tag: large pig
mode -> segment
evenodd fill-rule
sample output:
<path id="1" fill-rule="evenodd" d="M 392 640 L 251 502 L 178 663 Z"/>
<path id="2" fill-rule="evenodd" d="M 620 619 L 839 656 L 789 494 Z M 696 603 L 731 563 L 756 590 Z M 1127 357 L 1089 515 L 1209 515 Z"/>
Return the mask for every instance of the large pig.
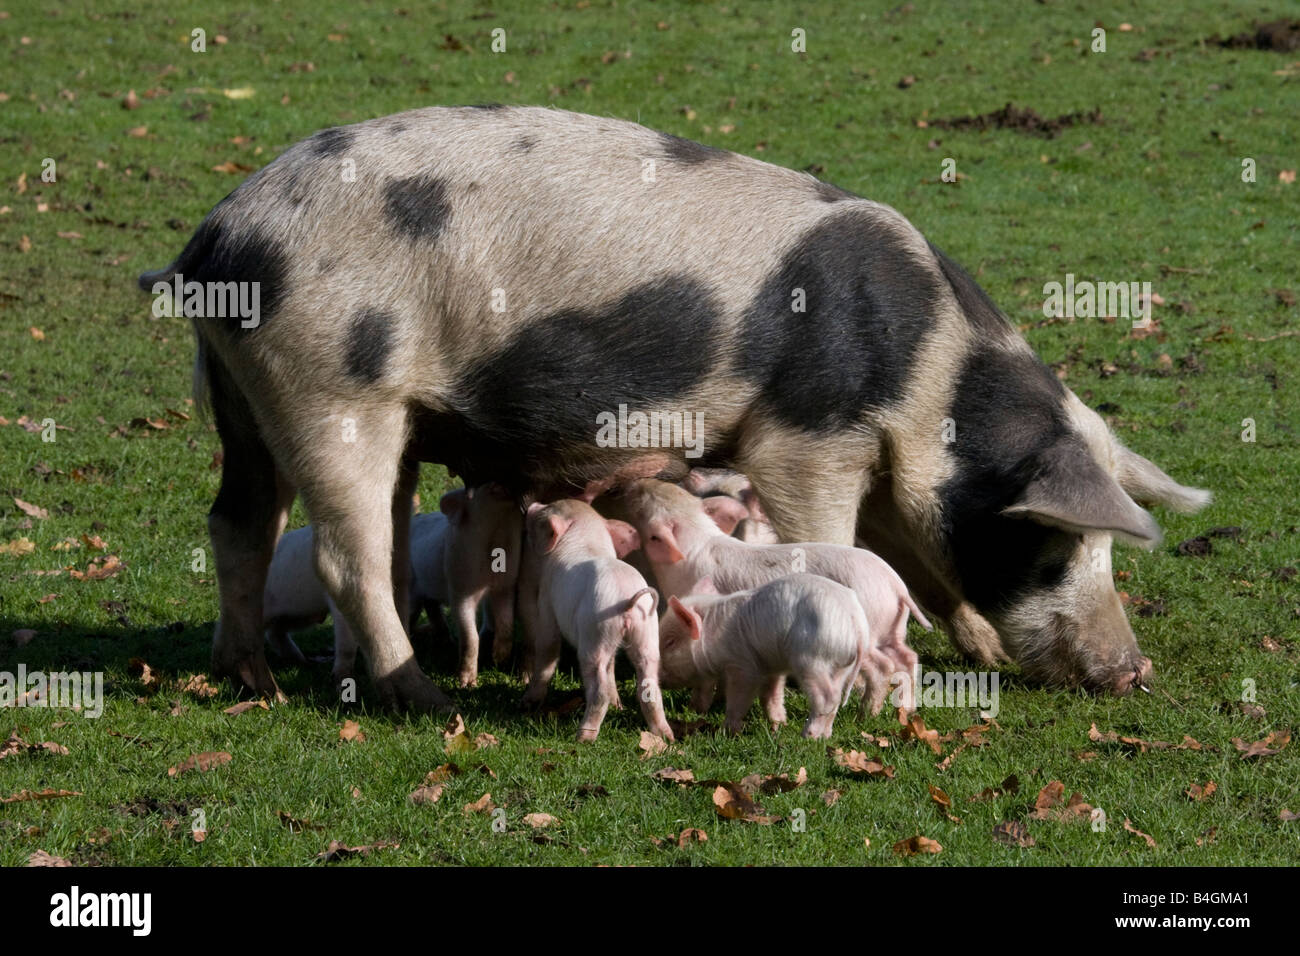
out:
<path id="1" fill-rule="evenodd" d="M 515 592 L 519 568 L 523 529 L 523 513 L 512 496 L 499 485 L 492 484 L 468 489 L 459 488 L 444 494 L 439 509 L 451 519 L 443 567 L 448 593 L 448 603 L 460 650 L 459 680 L 461 687 L 477 684 L 479 637 L 476 615 L 480 604 L 487 600 L 493 626 L 493 656 L 495 663 L 502 666 L 509 658 L 513 640 Z"/>
<path id="2" fill-rule="evenodd" d="M 858 535 L 896 567 L 961 648 L 984 662 L 1011 655 L 1037 678 L 1125 692 L 1149 674 L 1109 577 L 1111 537 L 1153 545 L 1160 531 L 1139 503 L 1194 509 L 1208 500 L 1128 449 L 1046 368 L 976 283 L 895 210 L 791 170 L 617 120 L 539 108 L 427 108 L 321 132 L 290 148 L 215 206 L 173 264 L 140 277 L 140 286 L 191 316 L 197 336 L 196 392 L 209 394 L 225 453 L 221 488 L 208 519 L 221 597 L 212 668 L 261 693 L 278 693 L 262 649 L 260 594 L 275 541 L 295 491 L 316 523 L 316 568 L 366 646 L 376 685 L 385 699 L 427 708 L 447 700 L 418 668 L 393 600 L 406 587 L 404 536 L 413 460 L 444 462 L 473 485 L 499 480 L 513 492 L 602 487 L 614 473 L 682 478 L 690 466 L 734 468 L 748 475 L 780 539 L 852 544 Z"/>
<path id="3" fill-rule="evenodd" d="M 718 681 L 724 682 L 728 731 L 739 734 L 755 697 L 761 696 L 770 723 L 785 723 L 784 684 L 786 675 L 794 675 L 808 698 L 810 715 L 801 732 L 804 737 L 829 738 L 836 712 L 848 699 L 860 670 L 867 665 L 872 641 L 866 616 L 853 591 L 824 577 L 793 573 L 752 590 L 720 595 L 709 585 L 684 598 L 670 597 L 670 607 L 660 624 L 661 678 L 664 687 L 691 685 L 693 705 L 698 712 L 708 711 Z"/>
<path id="4" fill-rule="evenodd" d="M 522 574 L 527 590 L 520 593 L 520 606 L 531 651 L 529 682 L 522 701 L 528 707 L 540 705 L 558 664 L 561 636 L 578 650 L 586 703 L 578 740 L 595 740 L 607 709 L 618 699 L 613 678 L 617 650 L 625 650 L 636 672 L 638 697 L 645 720 L 652 731 L 670 740 L 674 738 L 665 718 L 659 685 L 659 646 L 657 596 L 633 567 L 619 560 L 618 552 L 636 548 L 636 532 L 625 523 L 605 520 L 587 503 L 569 498 L 546 506 L 533 502 L 528 511 L 529 562 L 535 562 L 535 568 Z"/>
<path id="5" fill-rule="evenodd" d="M 640 480 L 625 486 L 625 506 L 664 596 L 689 596 L 706 579 L 723 595 L 759 587 L 775 579 L 801 572 L 824 576 L 853 590 L 867 615 L 873 645 L 863 667 L 871 710 L 878 714 L 892 682 L 902 683 L 915 673 L 918 657 L 905 641 L 909 611 L 926 627 L 930 627 L 896 572 L 878 556 L 861 548 L 822 543 L 755 545 L 728 536 L 705 511 L 710 499 L 698 499 L 677 485 L 654 480 Z"/>

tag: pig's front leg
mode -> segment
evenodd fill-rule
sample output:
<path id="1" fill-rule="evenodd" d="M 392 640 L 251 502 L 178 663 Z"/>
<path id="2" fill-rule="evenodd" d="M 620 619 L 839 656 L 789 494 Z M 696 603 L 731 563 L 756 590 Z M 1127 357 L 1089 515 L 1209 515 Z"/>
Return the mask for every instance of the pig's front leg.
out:
<path id="1" fill-rule="evenodd" d="M 356 637 L 343 614 L 330 599 L 328 603 L 330 615 L 334 630 L 335 652 L 332 675 L 336 685 L 341 685 L 343 681 L 354 677 L 356 656 L 358 648 L 358 643 Z"/>
<path id="2" fill-rule="evenodd" d="M 805 738 L 823 739 L 830 738 L 835 714 L 841 702 L 847 674 L 836 681 L 825 667 L 816 667 L 798 675 L 800 684 L 809 700 L 810 716 L 803 727 L 802 734 Z"/>
<path id="3" fill-rule="evenodd" d="M 477 685 L 477 676 L 479 645 L 479 636 L 476 614 L 478 600 L 481 595 L 475 594 L 457 595 L 452 604 L 451 611 L 453 626 L 458 638 L 459 654 L 459 667 L 458 678 L 460 686 L 469 687 Z"/>
<path id="4" fill-rule="evenodd" d="M 747 715 L 758 694 L 762 681 L 758 676 L 743 668 L 732 667 L 728 669 L 725 677 L 726 717 L 725 725 L 728 732 L 735 735 L 742 733 Z"/>

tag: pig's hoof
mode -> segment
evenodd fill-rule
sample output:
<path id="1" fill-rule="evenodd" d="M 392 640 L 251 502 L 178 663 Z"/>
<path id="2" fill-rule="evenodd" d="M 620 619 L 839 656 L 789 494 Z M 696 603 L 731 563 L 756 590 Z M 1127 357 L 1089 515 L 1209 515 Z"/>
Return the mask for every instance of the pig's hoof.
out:
<path id="1" fill-rule="evenodd" d="M 267 663 L 264 653 L 260 647 L 252 654 L 244 657 L 230 658 L 220 651 L 214 648 L 212 666 L 214 676 L 228 678 L 238 692 L 248 692 L 256 696 L 270 699 L 276 703 L 287 703 L 287 697 L 281 692 Z"/>
<path id="2" fill-rule="evenodd" d="M 461 688 L 470 688 L 477 687 L 478 684 L 476 671 L 472 673 L 466 672 L 462 672 L 458 677 L 458 683 Z"/>
<path id="3" fill-rule="evenodd" d="M 391 709 L 406 709 L 423 713 L 452 710 L 452 702 L 418 667 L 413 660 L 385 677 L 376 679 L 375 683 L 381 699 Z"/>
<path id="4" fill-rule="evenodd" d="M 652 732 L 661 737 L 668 742 L 675 742 L 675 737 L 671 728 L 666 723 L 658 729 L 652 728 Z"/>
<path id="5" fill-rule="evenodd" d="M 593 742 L 598 738 L 598 729 L 580 728 L 577 735 L 577 740 L 582 743 Z"/>

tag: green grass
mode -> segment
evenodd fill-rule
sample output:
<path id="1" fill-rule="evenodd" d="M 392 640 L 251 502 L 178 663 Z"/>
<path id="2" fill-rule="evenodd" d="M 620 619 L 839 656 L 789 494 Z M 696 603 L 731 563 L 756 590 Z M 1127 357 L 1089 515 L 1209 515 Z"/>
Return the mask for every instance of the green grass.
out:
<path id="1" fill-rule="evenodd" d="M 905 864 L 1289 864 L 1300 850 L 1300 823 L 1280 821 L 1282 808 L 1300 811 L 1299 744 L 1262 759 L 1243 761 L 1229 741 L 1299 727 L 1300 585 L 1274 573 L 1300 562 L 1296 318 L 1297 275 L 1300 186 L 1278 180 L 1300 164 L 1296 55 L 1217 49 L 1201 39 L 1245 30 L 1250 19 L 1300 15 L 1297 5 L 1249 3 L 1230 16 L 1212 1 L 1159 6 L 1046 4 L 882 5 L 689 3 L 489 4 L 282 4 L 250 12 L 232 4 L 167 4 L 164 14 L 114 1 L 17 6 L 1 22 L 0 134 L 0 417 L 0 544 L 29 537 L 34 553 L 0 556 L 0 668 L 103 670 L 109 699 L 100 720 L 40 708 L 2 712 L 0 734 L 66 745 L 67 756 L 19 754 L 0 760 L 0 795 L 45 788 L 82 791 L 81 796 L 0 806 L 0 865 L 19 865 L 37 848 L 86 864 L 306 864 L 331 841 L 401 843 L 355 863 L 898 864 L 890 845 L 920 832 L 945 848 Z M 276 670 L 291 703 L 231 718 L 229 689 L 212 699 L 146 692 L 127 664 L 140 656 L 168 683 L 206 669 L 217 598 L 212 572 L 191 570 L 220 474 L 209 467 L 219 442 L 187 405 L 192 336 L 183 319 L 153 319 L 134 276 L 171 260 L 208 209 L 241 179 L 211 168 L 229 161 L 258 167 L 316 129 L 418 106 L 492 101 L 546 104 L 629 119 L 819 175 L 898 209 L 976 276 L 1088 405 L 1107 405 L 1119 436 L 1184 482 L 1214 489 L 1216 501 L 1200 516 L 1160 515 L 1168 541 L 1150 553 L 1117 548 L 1118 587 L 1166 608 L 1132 623 L 1159 676 L 1156 693 L 1118 701 L 1032 687 L 1005 673 L 998 729 L 942 772 L 929 748 L 894 738 L 894 780 L 856 781 L 797 733 L 804 702 L 791 694 L 792 726 L 770 735 L 755 714 L 741 739 L 697 733 L 667 754 L 640 760 L 636 710 L 610 715 L 596 745 L 575 747 L 576 715 L 519 716 L 517 680 L 491 671 L 475 692 L 451 691 L 451 649 L 418 642 L 422 662 L 452 694 L 472 733 L 492 732 L 501 746 L 454 758 L 465 769 L 435 806 L 411 806 L 406 797 L 445 756 L 440 722 L 378 713 L 363 680 L 361 705 L 340 706 L 324 665 Z M 1149 280 L 1164 299 L 1158 336 L 1131 340 L 1122 321 L 1042 324 L 1042 284 L 1070 273 L 1099 281 Z M 760 801 L 775 816 L 805 810 L 806 830 L 717 819 L 708 787 L 676 788 L 650 779 L 655 768 L 690 767 L 699 780 L 808 770 L 807 785 Z M 957 132 L 918 127 L 917 120 L 987 112 L 1011 101 L 1047 116 L 1100 107 L 1105 120 L 1047 140 L 1010 131 Z M 1107 812 L 1107 829 L 1028 818 L 1039 789 L 1055 778 Z M 87 565 L 90 549 L 51 550 L 80 534 L 99 534 L 127 567 L 104 582 L 33 573 Z M 1091 726 L 1174 743 L 1191 734 L 1207 749 L 1143 752 L 1087 739 Z M 876 752 L 860 733 L 886 734 L 896 722 L 842 712 L 832 744 Z M 1202 558 L 1177 556 L 1173 544 L 1221 524 L 1243 529 Z M 171 778 L 166 770 L 196 751 L 231 752 L 228 766 Z M 914 633 L 927 668 L 963 667 L 941 636 Z M 1037 845 L 1023 850 L 993 844 L 992 826 L 1024 819 Z M 506 833 L 460 808 L 485 792 L 506 809 Z M 930 726 L 955 731 L 977 720 L 971 709 L 923 710 Z M 561 818 L 551 843 L 536 843 L 522 816 L 536 811 Z M 658 850 L 649 838 L 703 827 L 707 843 Z M 982 804 L 967 798 L 1015 773 L 1021 792 Z M 15 423 L 22 416 L 65 426 L 52 444 Z M 927 783 L 949 792 L 960 823 L 947 821 L 928 797 Z M 1267 715 L 1251 718 L 1235 706 L 1248 679 Z M 445 472 L 427 467 L 420 490 L 427 504 L 446 486 Z M 1095 20 L 1109 27 L 1106 54 L 1085 54 Z M 943 157 L 956 158 L 960 185 L 937 185 Z M 345 718 L 360 720 L 366 742 L 339 742 Z M 49 510 L 27 528 L 13 496 Z M 553 701 L 577 689 L 574 671 L 561 668 Z M 331 637 L 323 627 L 303 639 L 310 652 L 325 653 Z M 190 812 L 206 815 L 207 841 L 190 839 Z M 1183 792 L 1210 779 L 1218 791 L 1199 804 Z M 190 53 L 192 27 L 207 29 L 208 53 Z M 508 52 L 491 54 L 491 29 L 507 30 Z M 807 54 L 789 52 L 793 28 L 807 30 Z M 1256 159 L 1257 183 L 1241 182 L 1241 158 Z M 324 828 L 293 833 L 278 812 Z M 57 160 L 57 183 L 40 181 L 43 158 Z M 670 716 L 687 717 L 685 694 L 671 694 Z M 38 635 L 19 650 L 8 635 L 25 627 Z M 1122 827 L 1125 819 L 1157 841 L 1155 850 Z M 1241 441 L 1243 418 L 1255 420 L 1256 442 Z M 142 99 L 133 112 L 119 105 L 130 88 Z M 831 808 L 819 796 L 833 787 L 844 794 Z M 165 431 L 128 424 L 166 418 Z"/>

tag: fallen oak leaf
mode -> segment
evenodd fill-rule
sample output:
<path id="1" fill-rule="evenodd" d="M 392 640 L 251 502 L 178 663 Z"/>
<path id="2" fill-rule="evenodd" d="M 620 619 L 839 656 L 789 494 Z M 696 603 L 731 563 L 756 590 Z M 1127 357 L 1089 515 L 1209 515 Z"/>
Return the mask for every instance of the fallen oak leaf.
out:
<path id="1" fill-rule="evenodd" d="M 752 774 L 743 778 L 740 782 L 741 789 L 750 794 L 761 792 L 768 795 L 792 791 L 806 782 L 808 777 L 806 769 L 801 766 L 792 781 L 789 774 L 771 775 Z"/>
<path id="2" fill-rule="evenodd" d="M 936 841 L 918 834 L 912 837 L 899 841 L 893 845 L 893 852 L 898 855 L 907 858 L 920 854 L 937 854 L 942 852 L 942 846 Z"/>
<path id="3" fill-rule="evenodd" d="M 1060 806 L 1064 791 L 1064 784 L 1058 780 L 1053 780 L 1041 790 L 1037 797 L 1034 811 L 1029 815 L 1036 819 L 1054 819 L 1066 822 L 1090 815 L 1092 807 L 1086 803 L 1078 792 L 1073 793 L 1064 807 Z"/>
<path id="4" fill-rule="evenodd" d="M 1134 827 L 1129 819 L 1126 817 L 1123 823 L 1124 829 L 1141 837 L 1145 840 L 1149 847 L 1153 848 L 1157 848 L 1157 843 L 1151 836 L 1141 831 Z"/>
<path id="5" fill-rule="evenodd" d="M 542 812 L 534 812 L 526 815 L 522 818 L 524 823 L 535 829 L 552 827 L 558 825 L 562 822 L 557 818 L 549 814 Z"/>
<path id="6" fill-rule="evenodd" d="M 431 783 L 426 782 L 411 793 L 408 798 L 411 803 L 417 805 L 429 805 L 438 802 L 445 788 L 445 783 Z"/>
<path id="7" fill-rule="evenodd" d="M 928 729 L 920 716 L 914 714 L 908 721 L 902 731 L 903 740 L 914 739 L 927 743 L 936 755 L 941 753 L 939 734 L 937 730 Z"/>
<path id="8" fill-rule="evenodd" d="M 678 769 L 671 767 L 666 767 L 655 771 L 651 776 L 656 780 L 675 783 L 685 786 L 695 783 L 695 777 L 691 769 Z"/>
<path id="9" fill-rule="evenodd" d="M 142 658 L 134 657 L 128 661 L 128 674 L 141 680 L 146 690 L 156 690 L 160 684 L 158 676 L 154 674 L 149 665 Z"/>
<path id="10" fill-rule="evenodd" d="M 295 833 L 302 832 L 306 830 L 323 831 L 327 828 L 323 825 L 315 824 L 308 820 L 295 818 L 285 811 L 281 810 L 277 812 L 277 817 L 282 824 L 289 828 L 291 832 Z"/>
<path id="11" fill-rule="evenodd" d="M 219 690 L 208 683 L 206 674 L 194 674 L 178 682 L 179 693 L 192 695 L 202 699 L 206 699 L 216 696 Z"/>
<path id="12" fill-rule="evenodd" d="M 932 784 L 927 784 L 928 791 L 931 798 L 939 807 L 948 820 L 954 823 L 960 824 L 961 820 L 951 813 L 952 803 L 950 796 L 941 789 Z"/>
<path id="13" fill-rule="evenodd" d="M 346 741 L 365 742 L 366 736 L 360 729 L 359 723 L 350 719 L 346 719 L 339 731 L 339 740 Z"/>
<path id="14" fill-rule="evenodd" d="M 205 752 L 192 755 L 179 764 L 168 769 L 168 777 L 174 777 L 193 770 L 205 772 L 229 762 L 234 758 L 229 752 Z"/>
<path id="15" fill-rule="evenodd" d="M 25 865 L 28 867 L 70 867 L 74 865 L 67 860 L 53 855 L 43 850 L 36 850 L 29 856 Z"/>
<path id="16" fill-rule="evenodd" d="M 677 844 L 678 848 L 683 848 L 692 841 L 700 843 L 706 842 L 709 839 L 705 830 L 698 828 L 686 828 L 681 831 L 677 838 Z"/>
<path id="17" fill-rule="evenodd" d="M 843 792 L 837 789 L 829 789 L 821 794 L 821 798 L 826 807 L 831 807 L 835 805 L 841 797 Z"/>
<path id="18" fill-rule="evenodd" d="M 1187 797 L 1197 802 L 1202 802 L 1212 796 L 1217 789 L 1217 784 L 1211 780 L 1202 785 L 1192 782 L 1186 792 Z"/>
<path id="19" fill-rule="evenodd" d="M 1282 822 L 1289 822 L 1300 819 L 1300 814 L 1285 808 L 1280 811 L 1279 817 Z"/>
<path id="20" fill-rule="evenodd" d="M 39 506 L 34 505 L 16 497 L 12 499 L 19 510 L 29 516 L 38 520 L 48 518 L 49 514 L 48 510 Z"/>
<path id="21" fill-rule="evenodd" d="M 1029 835 L 1025 826 L 1019 821 L 1005 821 L 993 827 L 992 834 L 994 842 L 1024 848 L 1034 847 L 1036 841 Z"/>
<path id="22" fill-rule="evenodd" d="M 30 801 L 41 800 L 84 795 L 79 791 L 59 790 L 49 789 L 34 791 L 23 789 L 8 797 L 0 799 L 0 804 L 6 804 Z"/>
<path id="23" fill-rule="evenodd" d="M 836 764 L 854 773 L 864 775 L 868 777 L 883 777 L 891 780 L 895 774 L 895 767 L 887 766 L 870 758 L 864 753 L 857 751 L 844 752 L 841 748 L 828 748 L 828 752 Z"/>
<path id="24" fill-rule="evenodd" d="M 1290 731 L 1280 731 L 1278 732 L 1270 732 L 1265 738 L 1248 744 L 1241 738 L 1232 738 L 1231 742 L 1242 755 L 1242 760 L 1256 757 L 1276 755 L 1287 746 L 1290 740 Z"/>
<path id="25" fill-rule="evenodd" d="M 472 813 L 490 813 L 497 808 L 491 800 L 491 793 L 484 793 L 478 800 L 471 803 L 467 803 L 463 808 L 463 814 L 468 815 Z"/>
<path id="26" fill-rule="evenodd" d="M 722 783 L 716 787 L 713 796 L 713 801 L 717 815 L 723 819 L 735 819 L 765 825 L 770 825 L 779 821 L 780 817 L 765 814 L 762 807 L 750 798 L 736 783 Z"/>
<path id="27" fill-rule="evenodd" d="M 647 731 L 641 731 L 637 749 L 642 751 L 642 759 L 664 753 L 668 748 L 666 741 L 662 738 Z"/>
<path id="28" fill-rule="evenodd" d="M 242 714 L 252 709 L 256 709 L 269 710 L 269 706 L 265 700 L 256 700 L 254 701 L 243 701 L 223 710 L 224 714 L 235 716 Z"/>

